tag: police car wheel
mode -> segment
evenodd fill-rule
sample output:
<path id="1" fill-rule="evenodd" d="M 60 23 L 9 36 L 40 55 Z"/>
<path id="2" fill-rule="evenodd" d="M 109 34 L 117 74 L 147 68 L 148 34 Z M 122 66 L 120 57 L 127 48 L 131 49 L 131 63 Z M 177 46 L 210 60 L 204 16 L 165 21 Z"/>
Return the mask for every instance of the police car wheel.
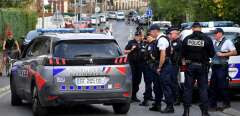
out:
<path id="1" fill-rule="evenodd" d="M 33 102 L 32 106 L 33 116 L 47 116 L 47 109 L 41 106 L 41 104 L 39 100 L 37 89 L 36 85 L 33 90 Z"/>
<path id="2" fill-rule="evenodd" d="M 22 100 L 16 93 L 16 91 L 15 84 L 13 84 L 13 80 L 12 79 L 14 78 L 11 78 L 11 83 L 10 81 L 11 85 L 11 105 L 14 106 L 18 106 L 22 104 Z"/>
<path id="3" fill-rule="evenodd" d="M 116 114 L 127 114 L 130 108 L 130 103 L 119 103 L 117 104 L 113 104 L 113 109 Z"/>

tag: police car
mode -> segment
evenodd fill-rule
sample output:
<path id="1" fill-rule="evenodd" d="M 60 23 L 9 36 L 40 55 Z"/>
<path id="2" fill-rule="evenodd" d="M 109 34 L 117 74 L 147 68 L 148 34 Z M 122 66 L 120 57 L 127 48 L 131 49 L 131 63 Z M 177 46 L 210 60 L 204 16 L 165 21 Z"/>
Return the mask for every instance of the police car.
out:
<path id="1" fill-rule="evenodd" d="M 240 93 L 237 91 L 235 91 L 235 89 L 240 89 L 240 54 L 240 28 L 236 27 L 219 27 L 222 28 L 224 30 L 224 34 L 225 38 L 230 39 L 232 40 L 237 50 L 238 54 L 238 56 L 232 56 L 230 57 L 228 62 L 229 64 L 229 76 L 231 81 L 230 82 L 230 90 L 234 90 L 232 92 L 235 93 Z M 218 27 L 214 27 L 210 28 L 202 28 L 202 32 L 206 34 L 213 39 L 214 39 L 214 30 Z M 182 40 L 187 36 L 191 34 L 192 34 L 192 30 L 188 29 L 187 30 L 183 30 L 181 33 L 181 38 Z M 211 72 L 211 68 L 210 71 L 209 76 L 210 78 Z"/>
<path id="2" fill-rule="evenodd" d="M 130 105 L 131 91 L 131 71 L 127 59 L 123 54 L 117 42 L 113 37 L 102 34 L 88 33 L 47 33 L 37 37 L 31 41 L 27 47 L 23 52 L 22 56 L 13 64 L 10 77 L 11 91 L 11 104 L 14 106 L 22 104 L 22 100 L 25 100 L 31 103 L 34 116 L 46 116 L 48 109 L 48 107 L 75 104 L 99 104 L 112 105 L 115 113 L 120 114 L 125 114 L 129 111 Z"/>

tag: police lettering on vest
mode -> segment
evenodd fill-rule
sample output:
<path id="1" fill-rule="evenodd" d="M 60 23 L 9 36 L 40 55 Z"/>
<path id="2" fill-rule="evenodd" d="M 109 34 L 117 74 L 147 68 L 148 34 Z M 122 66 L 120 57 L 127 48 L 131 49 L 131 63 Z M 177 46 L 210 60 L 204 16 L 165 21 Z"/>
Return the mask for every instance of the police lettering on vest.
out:
<path id="1" fill-rule="evenodd" d="M 204 40 L 193 40 L 189 39 L 187 45 L 190 46 L 200 47 L 204 47 Z"/>

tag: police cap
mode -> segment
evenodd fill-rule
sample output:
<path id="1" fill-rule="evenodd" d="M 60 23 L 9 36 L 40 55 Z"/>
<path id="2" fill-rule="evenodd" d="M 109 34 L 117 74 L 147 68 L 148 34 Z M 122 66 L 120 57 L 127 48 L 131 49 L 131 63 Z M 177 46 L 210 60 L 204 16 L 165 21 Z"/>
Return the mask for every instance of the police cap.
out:
<path id="1" fill-rule="evenodd" d="M 214 32 L 214 34 L 220 33 L 224 34 L 224 32 L 222 28 L 216 28 Z"/>
<path id="2" fill-rule="evenodd" d="M 170 27 L 172 28 L 168 28 L 165 32 L 165 34 L 169 34 L 173 31 L 178 31 L 180 30 L 176 27 Z"/>
<path id="3" fill-rule="evenodd" d="M 149 31 L 155 30 L 159 30 L 160 32 L 160 26 L 156 24 L 154 24 L 150 26 Z"/>
<path id="4" fill-rule="evenodd" d="M 135 34 L 135 36 L 138 36 L 142 34 L 141 31 L 136 31 Z"/>
<path id="5" fill-rule="evenodd" d="M 197 28 L 201 27 L 201 24 L 199 22 L 195 22 L 192 24 L 192 28 Z"/>

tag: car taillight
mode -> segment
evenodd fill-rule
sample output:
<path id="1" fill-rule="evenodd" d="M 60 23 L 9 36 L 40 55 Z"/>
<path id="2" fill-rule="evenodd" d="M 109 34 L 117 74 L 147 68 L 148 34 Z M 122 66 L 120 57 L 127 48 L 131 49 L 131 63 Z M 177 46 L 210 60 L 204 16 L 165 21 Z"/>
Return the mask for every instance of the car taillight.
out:
<path id="1" fill-rule="evenodd" d="M 118 57 L 120 58 L 115 58 L 114 63 L 117 64 L 126 64 L 128 61 L 127 57 Z"/>
<path id="2" fill-rule="evenodd" d="M 66 65 L 66 59 L 64 58 L 54 57 L 56 58 L 51 57 L 50 58 L 46 58 L 46 62 L 45 65 Z"/>

